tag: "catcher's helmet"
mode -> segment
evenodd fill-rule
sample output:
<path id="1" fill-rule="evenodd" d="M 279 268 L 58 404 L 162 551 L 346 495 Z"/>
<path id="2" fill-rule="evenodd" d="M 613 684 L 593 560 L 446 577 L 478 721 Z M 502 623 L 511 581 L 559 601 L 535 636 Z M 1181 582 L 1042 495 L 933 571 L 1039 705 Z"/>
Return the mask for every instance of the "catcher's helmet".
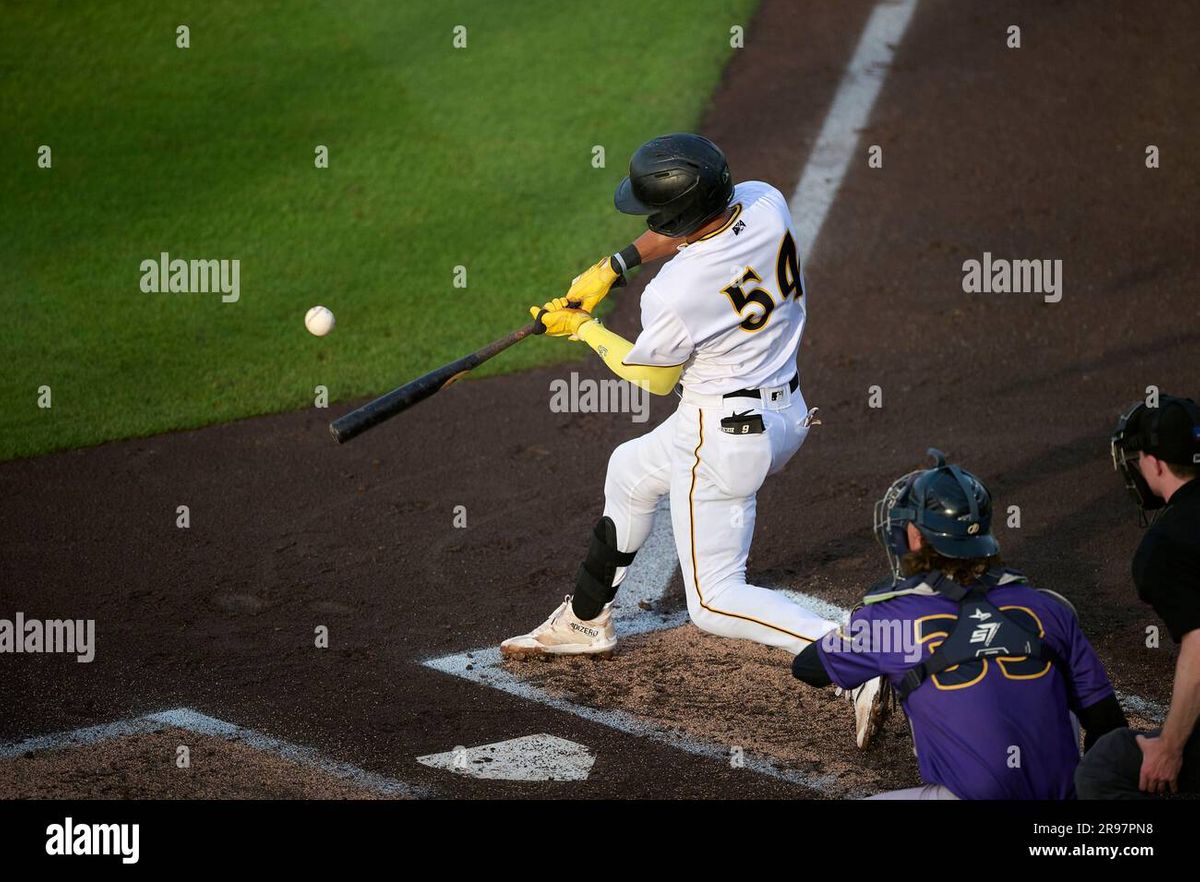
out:
<path id="1" fill-rule="evenodd" d="M 1165 505 L 1164 500 L 1151 491 L 1140 471 L 1137 463 L 1141 452 L 1146 452 L 1170 464 L 1200 466 L 1200 409 L 1193 400 L 1164 394 L 1159 397 L 1158 407 L 1149 407 L 1143 401 L 1132 405 L 1120 418 L 1111 439 L 1111 451 L 1114 468 L 1121 473 L 1130 494 L 1143 511 L 1159 509 Z"/>
<path id="2" fill-rule="evenodd" d="M 907 523 L 913 523 L 923 538 L 937 553 L 949 558 L 967 559 L 988 557 L 998 553 L 1000 547 L 991 532 L 992 503 L 989 491 L 975 476 L 957 466 L 946 463 L 944 454 L 932 447 L 928 452 L 936 462 L 933 468 L 910 472 L 894 482 L 875 507 L 874 524 L 875 533 L 888 558 L 894 579 L 901 578 L 900 560 L 909 550 L 905 527 Z"/>
<path id="3" fill-rule="evenodd" d="M 669 237 L 684 237 L 694 232 L 726 208 L 732 199 L 733 189 L 732 177 L 724 154 L 712 141 L 694 134 L 676 133 L 655 138 L 640 147 L 631 158 L 628 175 L 618 186 L 614 196 L 614 205 L 623 213 L 647 215 L 648 229 Z"/>

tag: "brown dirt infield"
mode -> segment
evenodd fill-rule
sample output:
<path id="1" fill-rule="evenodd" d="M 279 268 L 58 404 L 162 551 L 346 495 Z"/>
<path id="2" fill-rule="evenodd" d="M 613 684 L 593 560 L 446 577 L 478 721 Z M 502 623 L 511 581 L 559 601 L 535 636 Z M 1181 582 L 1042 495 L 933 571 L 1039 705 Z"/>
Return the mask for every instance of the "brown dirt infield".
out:
<path id="1" fill-rule="evenodd" d="M 1166 701 L 1175 651 L 1145 647 L 1145 629 L 1157 620 L 1132 594 L 1127 563 L 1141 534 L 1107 458 L 1107 438 L 1119 410 L 1151 385 L 1195 396 L 1197 226 L 1194 221 L 1200 120 L 1180 104 L 1200 88 L 1192 38 L 1200 23 L 1195 5 L 1063 2 L 973 4 L 923 0 L 861 142 L 883 146 L 884 168 L 853 164 L 807 268 L 811 319 L 799 365 L 806 395 L 825 419 L 789 469 L 763 488 L 749 576 L 850 606 L 882 567 L 870 533 L 870 504 L 894 477 L 922 462 L 926 446 L 939 446 L 986 479 L 1002 507 L 1020 506 L 1021 526 L 999 531 L 1007 560 L 1072 599 L 1119 689 Z M 398 419 L 339 449 L 325 429 L 349 404 L 0 464 L 0 616 L 95 618 L 98 648 L 92 665 L 52 656 L 0 656 L 0 740 L 8 741 L 182 705 L 454 797 L 798 797 L 814 793 L 423 668 L 421 659 L 496 643 L 541 621 L 569 586 L 600 506 L 604 467 L 612 446 L 649 428 L 620 415 L 550 413 L 549 382 L 571 370 L 599 379 L 604 373 L 582 352 L 578 364 L 461 384 L 423 404 L 420 421 Z M 669 709 L 681 727 L 734 692 L 746 700 L 703 724 L 710 736 L 837 769 L 863 786 L 912 780 L 898 731 L 886 756 L 848 754 L 848 710 L 826 697 L 802 695 L 757 647 L 717 644 L 690 629 L 631 640 L 612 670 L 662 671 L 665 706 L 642 678 L 623 696 L 564 667 L 543 670 L 551 686 L 647 714 Z M 766 2 L 750 26 L 701 127 L 727 149 L 736 177 L 768 179 L 790 194 L 872 3 Z M 415 756 L 540 732 L 584 742 L 598 755 L 588 786 L 476 781 L 420 767 Z M 961 262 L 982 255 L 1064 260 L 1063 302 L 1018 295 L 964 295 Z M 47 766 L 37 781 L 0 778 L 0 794 L 143 793 L 177 780 L 135 758 L 127 781 L 78 783 L 71 768 Z M 637 283 L 624 292 L 612 324 L 623 333 L 635 328 Z M 1023 23 L 1024 48 L 1004 48 L 1005 27 Z M 1162 168 L 1144 167 L 1145 145 L 1161 147 Z M 173 795 L 216 795 L 219 778 Z M 192 528 L 175 528 L 177 505 L 190 505 Z M 316 626 L 329 627 L 330 648 L 314 648 Z M 884 407 L 867 407 L 870 386 L 883 388 Z M 659 400 L 649 425 L 667 416 L 672 401 Z M 452 527 L 457 505 L 467 507 L 467 529 Z M 251 795 L 227 775 L 228 795 Z M 281 768 L 272 793 L 292 787 Z"/>
<path id="2" fill-rule="evenodd" d="M 36 752 L 0 761 L 0 793 L 12 799 L 381 799 L 379 792 L 353 785 L 325 771 L 301 765 L 234 740 L 169 727 L 159 732 L 129 735 L 97 743 Z M 182 745 L 190 748 L 189 767 L 181 768 L 176 764 L 177 748 Z"/>

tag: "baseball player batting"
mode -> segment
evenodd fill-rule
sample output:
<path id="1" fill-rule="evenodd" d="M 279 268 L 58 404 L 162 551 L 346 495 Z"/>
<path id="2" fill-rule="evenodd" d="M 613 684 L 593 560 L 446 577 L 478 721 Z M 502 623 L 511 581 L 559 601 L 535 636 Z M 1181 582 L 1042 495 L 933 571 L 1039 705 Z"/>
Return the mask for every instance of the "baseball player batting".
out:
<path id="1" fill-rule="evenodd" d="M 745 582 L 746 562 L 754 530 L 756 494 L 766 477 L 782 469 L 804 443 L 813 419 L 799 387 L 796 362 L 806 317 L 805 287 L 789 208 L 781 192 L 768 184 L 751 180 L 734 185 L 725 157 L 717 145 L 695 134 L 671 134 L 651 140 L 636 151 L 613 199 L 621 212 L 648 216 L 649 233 L 577 277 L 565 297 L 531 309 L 552 335 L 585 341 L 617 376 L 664 396 L 681 386 L 679 409 L 652 432 L 616 447 L 608 464 L 603 515 L 596 524 L 573 591 L 540 627 L 501 644 L 505 656 L 608 654 L 617 644 L 610 607 L 629 566 L 648 536 L 658 501 L 669 494 L 673 529 L 692 622 L 709 633 L 782 647 L 796 654 L 834 626 L 777 593 Z M 632 343 L 609 330 L 590 314 L 619 276 L 637 264 L 671 255 L 641 296 L 642 331 Z"/>

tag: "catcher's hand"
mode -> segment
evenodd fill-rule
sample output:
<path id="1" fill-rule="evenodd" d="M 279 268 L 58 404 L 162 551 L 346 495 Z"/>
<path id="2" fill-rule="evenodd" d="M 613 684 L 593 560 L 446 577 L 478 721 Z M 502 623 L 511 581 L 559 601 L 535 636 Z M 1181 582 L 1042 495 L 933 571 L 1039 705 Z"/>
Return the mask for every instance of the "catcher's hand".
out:
<path id="1" fill-rule="evenodd" d="M 556 298 L 542 307 L 530 306 L 530 315 L 545 327 L 545 333 L 551 336 L 565 336 L 572 340 L 578 339 L 576 334 L 580 326 L 592 319 L 591 315 L 582 309 L 571 306 L 567 298 Z"/>
<path id="2" fill-rule="evenodd" d="M 605 257 L 574 278 L 564 299 L 579 303 L 579 308 L 590 313 L 609 292 L 612 287 L 621 277 L 612 269 L 609 257 Z"/>

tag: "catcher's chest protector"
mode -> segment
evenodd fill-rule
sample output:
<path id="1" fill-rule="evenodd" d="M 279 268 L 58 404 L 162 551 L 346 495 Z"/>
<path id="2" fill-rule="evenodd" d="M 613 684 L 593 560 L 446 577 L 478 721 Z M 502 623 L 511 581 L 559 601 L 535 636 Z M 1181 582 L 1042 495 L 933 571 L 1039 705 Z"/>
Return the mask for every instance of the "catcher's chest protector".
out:
<path id="1" fill-rule="evenodd" d="M 966 589 L 939 572 L 930 573 L 925 582 L 938 593 L 960 603 L 958 617 L 948 636 L 931 655 L 908 670 L 897 690 L 901 700 L 905 699 L 928 678 L 949 668 L 990 656 L 1043 659 L 1057 665 L 1058 660 L 1053 650 L 1043 642 L 1037 633 L 1012 620 L 988 600 L 987 592 L 997 585 L 1002 572 L 994 571 L 984 575 L 978 584 Z"/>

